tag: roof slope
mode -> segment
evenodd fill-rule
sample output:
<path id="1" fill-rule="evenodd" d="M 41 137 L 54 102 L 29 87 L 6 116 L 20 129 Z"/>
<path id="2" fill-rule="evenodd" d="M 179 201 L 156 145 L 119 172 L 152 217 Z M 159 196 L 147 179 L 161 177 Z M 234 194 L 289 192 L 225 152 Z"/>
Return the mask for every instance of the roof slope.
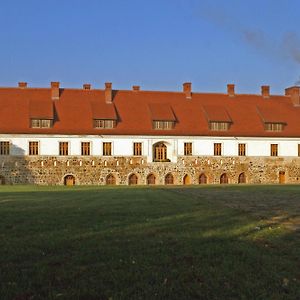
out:
<path id="1" fill-rule="evenodd" d="M 113 104 L 106 103 L 104 90 L 93 89 L 89 90 L 77 89 L 60 89 L 60 100 L 51 100 L 51 88 L 0 88 L 0 133 L 72 134 L 121 135 L 146 135 L 221 136 L 278 137 L 300 137 L 300 107 L 294 106 L 289 96 L 271 96 L 267 99 L 259 95 L 247 95 L 237 94 L 231 98 L 227 94 L 207 93 L 192 93 L 192 99 L 187 99 L 184 92 L 135 91 L 113 90 Z M 53 128 L 30 128 L 30 118 L 34 117 L 49 118 L 53 113 L 54 119 Z M 112 129 L 93 129 L 93 122 L 94 118 L 107 119 L 117 119 L 117 126 Z M 175 127 L 171 130 L 156 130 L 152 128 L 153 119 L 164 120 L 175 120 Z M 209 126 L 209 121 L 231 121 L 232 125 L 228 131 L 210 131 Z M 287 124 L 281 132 L 264 131 L 264 122 L 283 122 Z"/>

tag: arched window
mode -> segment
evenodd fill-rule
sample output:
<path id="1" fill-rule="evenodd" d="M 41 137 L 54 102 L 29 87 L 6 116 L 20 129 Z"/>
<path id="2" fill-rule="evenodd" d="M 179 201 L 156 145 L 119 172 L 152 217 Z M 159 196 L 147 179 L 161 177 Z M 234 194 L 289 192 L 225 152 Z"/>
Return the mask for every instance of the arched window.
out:
<path id="1" fill-rule="evenodd" d="M 131 174 L 129 177 L 129 185 L 137 185 L 138 183 L 138 178 L 136 174 Z"/>
<path id="2" fill-rule="evenodd" d="M 154 160 L 155 162 L 159 162 L 168 161 L 167 156 L 167 146 L 163 143 L 161 142 L 154 145 Z"/>
<path id="3" fill-rule="evenodd" d="M 4 185 L 5 183 L 5 178 L 2 176 L 0 176 L 0 185 Z"/>
<path id="4" fill-rule="evenodd" d="M 189 175 L 187 174 L 186 174 L 183 179 L 183 184 L 186 185 L 190 185 L 191 184 L 191 180 Z"/>
<path id="5" fill-rule="evenodd" d="M 147 177 L 147 184 L 150 185 L 155 184 L 155 181 L 156 179 L 154 174 L 149 174 Z"/>
<path id="6" fill-rule="evenodd" d="M 285 171 L 280 171 L 279 174 L 279 182 L 280 184 L 284 184 L 285 182 Z"/>
<path id="7" fill-rule="evenodd" d="M 172 174 L 170 173 L 168 173 L 165 177 L 165 183 L 166 185 L 173 184 L 174 184 L 174 178 Z"/>
<path id="8" fill-rule="evenodd" d="M 201 175 L 200 173 L 199 180 L 199 184 L 207 184 L 207 177 L 203 172 Z"/>
<path id="9" fill-rule="evenodd" d="M 246 176 L 244 172 L 240 174 L 238 178 L 238 182 L 239 184 L 243 184 L 246 183 Z"/>
<path id="10" fill-rule="evenodd" d="M 68 186 L 72 186 L 75 185 L 75 177 L 72 175 L 66 175 L 64 178 L 64 185 Z"/>
<path id="11" fill-rule="evenodd" d="M 116 178 L 111 174 L 109 174 L 106 178 L 106 185 L 115 185 L 116 183 Z"/>
<path id="12" fill-rule="evenodd" d="M 228 177 L 226 173 L 223 173 L 220 178 L 220 184 L 228 184 Z"/>

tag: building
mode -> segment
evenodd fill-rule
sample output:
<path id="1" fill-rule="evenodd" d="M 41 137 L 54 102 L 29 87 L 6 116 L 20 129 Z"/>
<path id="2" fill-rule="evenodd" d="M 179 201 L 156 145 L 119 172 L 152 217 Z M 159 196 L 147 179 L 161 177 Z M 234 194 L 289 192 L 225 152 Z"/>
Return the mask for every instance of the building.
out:
<path id="1" fill-rule="evenodd" d="M 236 94 L 234 84 L 227 85 L 227 93 L 200 93 L 192 91 L 191 83 L 184 83 L 181 92 L 142 91 L 139 86 L 133 86 L 132 90 L 114 90 L 111 83 L 106 83 L 104 89 L 92 89 L 91 84 L 84 84 L 82 89 L 70 89 L 60 88 L 59 82 L 52 82 L 50 88 L 29 88 L 25 82 L 20 82 L 18 88 L 0 88 L 0 183 L 5 184 L 51 184 L 55 185 L 72 184 L 92 184 L 96 185 L 115 184 L 129 185 L 163 184 L 276 183 L 300 183 L 300 87 L 296 86 L 287 88 L 284 95 L 271 95 L 269 86 L 262 86 L 260 95 Z"/>

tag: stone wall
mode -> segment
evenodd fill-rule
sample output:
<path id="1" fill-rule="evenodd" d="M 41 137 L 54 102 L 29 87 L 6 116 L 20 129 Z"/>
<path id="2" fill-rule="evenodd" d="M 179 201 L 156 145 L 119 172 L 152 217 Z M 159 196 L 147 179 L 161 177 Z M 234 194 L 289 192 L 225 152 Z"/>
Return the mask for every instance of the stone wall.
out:
<path id="1" fill-rule="evenodd" d="M 138 178 L 138 184 L 142 185 L 147 184 L 147 176 L 151 173 L 155 175 L 156 180 L 156 184 L 161 185 L 165 184 L 165 175 L 171 173 L 174 178 L 174 184 L 183 184 L 185 175 L 189 176 L 191 184 L 199 184 L 199 174 L 203 173 L 207 176 L 209 184 L 219 184 L 221 175 L 226 173 L 230 184 L 237 184 L 240 173 L 244 173 L 246 177 L 246 183 L 255 184 L 263 183 L 261 184 L 279 183 L 279 172 L 284 172 L 284 179 L 285 183 L 300 183 L 300 158 L 296 157 L 223 157 L 209 156 L 205 157 L 187 156 L 180 156 L 177 163 L 165 162 L 162 163 L 156 162 L 147 163 L 146 157 L 116 157 L 90 156 L 86 157 L 80 156 L 70 156 L 66 157 L 62 156 L 30 156 L 2 156 L 0 159 L 0 178 L 2 183 L 9 184 L 29 184 L 52 185 L 63 185 L 65 176 L 70 175 L 75 176 L 75 185 L 105 185 L 107 175 L 113 174 L 116 179 L 116 184 L 124 185 L 128 185 L 128 179 L 131 174 L 136 174 Z"/>

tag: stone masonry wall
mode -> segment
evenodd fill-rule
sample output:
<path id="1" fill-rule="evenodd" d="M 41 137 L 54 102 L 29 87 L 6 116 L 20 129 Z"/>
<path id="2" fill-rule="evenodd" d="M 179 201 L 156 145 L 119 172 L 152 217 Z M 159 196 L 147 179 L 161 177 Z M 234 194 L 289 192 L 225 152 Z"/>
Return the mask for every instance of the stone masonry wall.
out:
<path id="1" fill-rule="evenodd" d="M 207 176 L 209 184 L 219 184 L 221 174 L 226 173 L 231 184 L 238 184 L 238 175 L 245 172 L 246 178 L 246 183 L 253 184 L 270 184 L 279 183 L 279 172 L 285 172 L 284 179 L 285 183 L 300 183 L 300 158 L 294 157 L 215 157 L 180 156 L 177 163 L 165 162 L 160 163 L 156 162 L 147 163 L 146 157 L 109 157 L 89 156 L 85 157 L 81 156 L 76 157 L 52 156 L 2 156 L 0 159 L 0 178 L 2 183 L 9 184 L 63 185 L 65 175 L 74 175 L 76 185 L 102 185 L 106 184 L 106 176 L 112 173 L 116 179 L 116 184 L 127 185 L 129 176 L 134 173 L 138 178 L 138 184 L 142 185 L 147 184 L 147 176 L 152 173 L 156 178 L 156 184 L 163 185 L 166 174 L 171 173 L 174 177 L 174 184 L 183 184 L 183 179 L 185 175 L 189 175 L 191 184 L 199 184 L 199 176 L 202 172 Z"/>

